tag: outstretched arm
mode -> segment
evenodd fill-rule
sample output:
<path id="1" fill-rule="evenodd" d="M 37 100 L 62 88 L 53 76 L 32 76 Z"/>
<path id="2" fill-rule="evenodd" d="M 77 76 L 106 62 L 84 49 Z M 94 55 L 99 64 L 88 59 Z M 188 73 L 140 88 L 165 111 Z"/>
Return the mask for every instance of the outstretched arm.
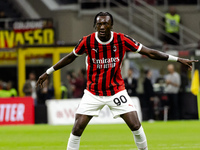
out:
<path id="1" fill-rule="evenodd" d="M 77 57 L 76 54 L 75 56 L 73 52 L 71 52 L 71 53 L 62 58 L 60 61 L 53 66 L 54 70 L 58 70 L 67 65 L 74 61 Z"/>
<path id="2" fill-rule="evenodd" d="M 194 62 L 198 62 L 198 60 L 192 60 L 176 57 L 162 52 L 152 49 L 148 48 L 144 46 L 143 46 L 141 50 L 139 52 L 140 54 L 145 55 L 150 58 L 153 59 L 157 60 L 172 61 L 176 61 L 185 65 L 191 70 L 192 68 L 192 63 Z"/>
<path id="3" fill-rule="evenodd" d="M 43 82 L 47 79 L 49 74 L 50 74 L 56 70 L 58 70 L 74 61 L 75 60 L 77 56 L 73 54 L 75 53 L 72 52 L 71 53 L 62 58 L 62 59 L 53 66 L 50 68 L 44 73 L 40 76 L 36 84 L 36 86 L 38 86 L 42 87 Z"/>

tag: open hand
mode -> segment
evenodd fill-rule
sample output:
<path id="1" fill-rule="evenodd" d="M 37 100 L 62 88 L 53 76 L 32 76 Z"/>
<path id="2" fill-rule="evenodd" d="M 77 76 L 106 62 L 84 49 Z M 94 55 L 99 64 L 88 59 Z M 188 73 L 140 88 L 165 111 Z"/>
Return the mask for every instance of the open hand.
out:
<path id="1" fill-rule="evenodd" d="M 178 62 L 179 62 L 187 66 L 189 70 L 192 70 L 192 63 L 194 62 L 198 62 L 198 60 L 191 60 L 182 58 L 178 58 Z"/>

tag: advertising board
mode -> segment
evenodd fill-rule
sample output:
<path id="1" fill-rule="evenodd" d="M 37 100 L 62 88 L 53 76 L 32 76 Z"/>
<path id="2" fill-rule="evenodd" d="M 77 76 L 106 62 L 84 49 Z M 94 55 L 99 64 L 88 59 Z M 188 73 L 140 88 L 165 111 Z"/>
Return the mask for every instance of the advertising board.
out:
<path id="1" fill-rule="evenodd" d="M 74 123 L 75 117 L 75 113 L 78 106 L 81 100 L 82 99 L 71 99 L 69 100 L 50 100 L 46 101 L 47 107 L 48 124 L 55 125 L 69 125 Z M 92 124 L 106 124 L 119 123 L 123 123 L 124 121 L 120 118 L 118 118 L 114 119 L 112 114 L 109 109 L 108 106 L 104 106 L 101 111 L 98 117 L 93 117 L 91 121 L 89 122 Z M 138 118 L 139 116 L 140 121 L 142 121 L 142 116 L 140 104 L 139 99 L 136 97 L 131 97 L 132 101 L 133 100 L 138 113 Z"/>
<path id="2" fill-rule="evenodd" d="M 30 97 L 15 97 L 11 98 L 0 98 L 0 125 L 17 124 L 34 124 L 34 102 L 32 98 Z"/>

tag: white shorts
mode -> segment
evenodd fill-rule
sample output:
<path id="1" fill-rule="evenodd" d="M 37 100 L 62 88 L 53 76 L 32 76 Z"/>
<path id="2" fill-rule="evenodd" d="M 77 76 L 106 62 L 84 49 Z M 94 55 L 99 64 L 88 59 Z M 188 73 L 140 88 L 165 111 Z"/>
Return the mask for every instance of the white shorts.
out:
<path id="1" fill-rule="evenodd" d="M 136 109 L 133 103 L 126 90 L 121 91 L 112 96 L 98 96 L 94 95 L 87 90 L 84 90 L 84 94 L 79 105 L 77 109 L 76 114 L 80 114 L 92 116 L 98 116 L 102 108 L 106 105 L 109 107 L 114 118 L 116 118 L 123 114 L 133 111 L 136 111 Z"/>

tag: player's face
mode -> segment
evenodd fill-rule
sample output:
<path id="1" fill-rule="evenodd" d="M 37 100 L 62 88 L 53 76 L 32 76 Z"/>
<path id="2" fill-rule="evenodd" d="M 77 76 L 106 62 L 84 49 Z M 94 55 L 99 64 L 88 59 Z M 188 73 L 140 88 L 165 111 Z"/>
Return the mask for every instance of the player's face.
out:
<path id="1" fill-rule="evenodd" d="M 109 40 L 111 36 L 111 30 L 112 28 L 110 16 L 98 16 L 97 18 L 96 25 L 96 29 L 98 33 L 98 36 L 101 41 L 105 41 L 104 42 Z"/>

